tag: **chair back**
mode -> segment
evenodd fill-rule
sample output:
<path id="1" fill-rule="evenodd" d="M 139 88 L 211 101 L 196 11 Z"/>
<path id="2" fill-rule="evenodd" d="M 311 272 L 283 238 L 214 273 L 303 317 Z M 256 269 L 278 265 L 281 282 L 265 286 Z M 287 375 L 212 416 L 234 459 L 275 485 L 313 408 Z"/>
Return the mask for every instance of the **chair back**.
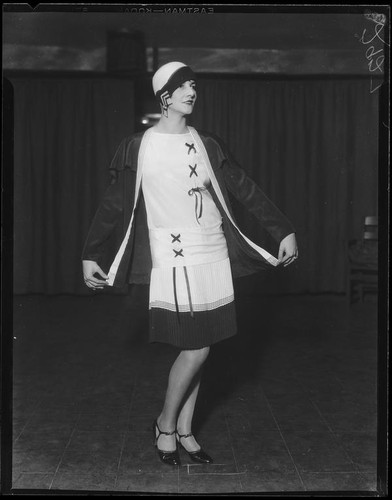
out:
<path id="1" fill-rule="evenodd" d="M 363 234 L 362 236 L 363 240 L 370 240 L 377 241 L 378 239 L 378 217 L 376 216 L 366 216 L 364 221 Z"/>

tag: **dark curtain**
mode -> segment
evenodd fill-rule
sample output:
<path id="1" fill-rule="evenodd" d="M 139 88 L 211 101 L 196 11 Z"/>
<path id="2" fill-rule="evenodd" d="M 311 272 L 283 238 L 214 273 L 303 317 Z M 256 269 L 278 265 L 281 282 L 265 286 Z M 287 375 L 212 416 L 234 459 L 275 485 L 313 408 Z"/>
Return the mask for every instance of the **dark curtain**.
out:
<path id="1" fill-rule="evenodd" d="M 357 79 L 323 79 L 284 80 L 201 78 L 198 84 L 198 99 L 192 119 L 193 126 L 217 133 L 227 144 L 241 165 L 290 219 L 296 227 L 300 258 L 295 265 L 274 274 L 268 284 L 274 291 L 289 292 L 344 292 L 346 285 L 347 259 L 346 247 L 348 239 L 360 236 L 364 215 L 377 214 L 378 146 L 378 93 L 370 93 L 369 81 Z M 257 237 L 257 224 L 239 213 L 239 219 L 244 221 L 248 233 Z"/>
<path id="2" fill-rule="evenodd" d="M 301 257 L 295 265 L 272 273 L 271 279 L 262 274 L 250 279 L 247 285 L 259 287 L 259 279 L 272 292 L 344 292 L 347 268 L 346 241 L 360 234 L 363 216 L 377 213 L 378 126 L 378 93 L 370 93 L 369 81 L 356 79 L 292 79 L 218 78 L 200 77 L 197 102 L 191 123 L 199 128 L 213 132 L 222 137 L 240 163 L 296 226 Z M 14 280 L 16 293 L 89 293 L 82 282 L 80 256 L 84 239 L 100 198 L 108 182 L 107 168 L 121 139 L 134 131 L 134 85 L 127 80 L 103 78 L 68 79 L 13 78 L 15 97 L 15 182 Z M 238 217 L 245 226 L 248 234 L 258 240 L 262 238 L 258 225 L 238 210 Z"/>
<path id="3" fill-rule="evenodd" d="M 19 78 L 11 79 L 14 91 L 14 293 L 89 293 L 82 280 L 81 257 L 83 243 L 100 198 L 109 181 L 108 166 L 121 139 L 134 131 L 134 82 L 120 79 L 92 78 Z"/>

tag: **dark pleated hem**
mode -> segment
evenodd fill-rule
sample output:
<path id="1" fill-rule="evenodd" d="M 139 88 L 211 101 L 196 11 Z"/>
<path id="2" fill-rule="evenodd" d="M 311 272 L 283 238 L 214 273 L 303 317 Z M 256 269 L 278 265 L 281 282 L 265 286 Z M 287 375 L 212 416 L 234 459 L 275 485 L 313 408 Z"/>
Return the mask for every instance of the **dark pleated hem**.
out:
<path id="1" fill-rule="evenodd" d="M 231 337 L 237 333 L 237 328 L 235 304 L 233 300 L 233 302 L 209 311 L 194 312 L 193 318 L 189 312 L 178 313 L 160 308 L 150 308 L 149 313 L 150 324 L 149 333 L 149 343 L 158 342 L 170 344 L 183 349 L 198 349 L 209 346 L 213 344 Z"/>

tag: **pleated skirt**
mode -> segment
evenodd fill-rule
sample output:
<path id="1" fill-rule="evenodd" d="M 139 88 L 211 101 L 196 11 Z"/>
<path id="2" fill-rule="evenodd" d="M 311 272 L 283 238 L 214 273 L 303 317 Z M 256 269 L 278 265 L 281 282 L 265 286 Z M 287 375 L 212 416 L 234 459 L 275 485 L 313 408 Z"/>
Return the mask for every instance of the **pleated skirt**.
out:
<path id="1" fill-rule="evenodd" d="M 150 288 L 149 315 L 150 322 L 149 341 L 167 343 L 183 349 L 199 349 L 213 344 L 233 336 L 237 333 L 237 326 L 233 284 L 229 258 L 222 261 L 199 265 L 156 268 L 152 269 Z"/>

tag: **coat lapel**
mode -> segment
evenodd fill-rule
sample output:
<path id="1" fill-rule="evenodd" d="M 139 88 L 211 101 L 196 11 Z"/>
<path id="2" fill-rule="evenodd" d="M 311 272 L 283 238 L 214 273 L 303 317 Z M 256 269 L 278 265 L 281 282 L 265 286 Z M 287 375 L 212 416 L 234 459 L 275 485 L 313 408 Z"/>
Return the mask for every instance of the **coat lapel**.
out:
<path id="1" fill-rule="evenodd" d="M 137 163 L 136 179 L 135 188 L 134 203 L 131 217 L 125 236 L 110 268 L 108 274 L 109 277 L 107 282 L 109 286 L 113 286 L 121 260 L 124 254 L 130 235 L 135 216 L 135 211 L 138 201 L 140 193 L 142 174 L 145 152 L 151 133 L 151 129 L 148 129 L 144 134 L 141 142 L 138 154 Z M 133 162 L 130 168 L 134 168 L 135 162 Z"/>
<path id="2" fill-rule="evenodd" d="M 232 217 L 227 205 L 211 164 L 210 160 L 204 145 L 198 133 L 194 128 L 189 126 L 188 127 L 201 155 L 205 163 L 208 173 L 210 177 L 212 186 L 222 207 L 224 210 L 230 222 L 236 229 L 244 240 L 266 260 L 273 266 L 277 266 L 279 262 L 275 257 L 245 236 L 240 230 Z"/>

